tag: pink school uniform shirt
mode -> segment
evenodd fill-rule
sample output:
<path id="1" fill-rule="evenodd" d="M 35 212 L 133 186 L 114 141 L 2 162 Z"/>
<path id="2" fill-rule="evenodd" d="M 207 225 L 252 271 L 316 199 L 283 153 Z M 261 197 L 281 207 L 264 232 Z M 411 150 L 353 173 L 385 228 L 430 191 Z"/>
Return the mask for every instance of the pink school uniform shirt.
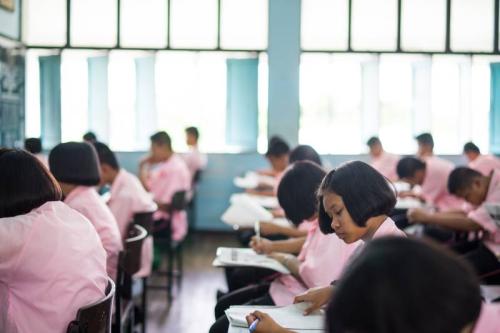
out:
<path id="1" fill-rule="evenodd" d="M 109 276 L 114 279 L 116 278 L 118 259 L 119 252 L 123 249 L 122 242 L 118 225 L 112 213 L 97 193 L 93 187 L 79 186 L 68 194 L 64 201 L 68 205 L 82 214 L 91 222 L 100 238 L 107 255 L 107 271 Z"/>
<path id="2" fill-rule="evenodd" d="M 55 202 L 48 202 L 24 215 L 0 219 L 0 283 L 0 332 L 11 333 L 61 333 L 66 332 L 68 324 L 76 318 L 77 310 L 104 297 L 104 292 L 107 285 L 106 262 L 106 254 L 95 230 L 86 218 L 63 203 Z"/>
<path id="3" fill-rule="evenodd" d="M 166 161 L 161 163 L 148 173 L 147 188 L 153 195 L 155 201 L 163 204 L 167 204 L 171 202 L 172 198 L 177 191 L 189 191 L 191 187 L 191 175 L 184 161 L 178 155 L 174 154 Z M 186 211 L 174 213 L 172 217 L 172 239 L 178 241 L 183 239 L 187 233 L 188 225 Z M 162 211 L 155 212 L 155 219 L 169 218 L 167 213 Z"/>
<path id="4" fill-rule="evenodd" d="M 496 303 L 483 303 L 481 311 L 480 316 L 474 328 L 473 333 L 500 333 L 500 304 Z"/>
<path id="5" fill-rule="evenodd" d="M 487 194 L 485 200 L 482 205 L 481 205 L 474 210 L 468 213 L 468 217 L 478 223 L 482 228 L 488 232 L 488 236 L 487 241 L 491 241 L 497 244 L 500 244 L 500 228 L 498 228 L 493 220 L 485 208 L 485 204 L 489 203 L 493 203 L 500 204 L 500 170 L 493 170 L 491 174 L 491 178 Z"/>
<path id="6" fill-rule="evenodd" d="M 421 187 L 421 192 L 426 202 L 437 207 L 440 211 L 444 211 L 456 209 L 463 209 L 465 201 L 454 196 L 448 192 L 447 187 L 448 178 L 450 174 L 455 167 L 453 163 L 450 162 L 435 156 L 431 156 L 426 158 L 425 157 L 426 167 L 426 173 L 424 181 Z"/>
<path id="7" fill-rule="evenodd" d="M 110 193 L 110 198 L 108 202 L 108 206 L 115 218 L 119 228 L 122 240 L 128 237 L 127 232 L 130 225 L 133 222 L 134 214 L 144 212 L 152 212 L 156 211 L 157 207 L 153 200 L 151 195 L 145 191 L 138 178 L 125 170 L 121 169 L 111 186 Z M 145 277 L 150 275 L 153 256 L 153 240 L 152 236 L 148 236 L 144 242 L 142 248 L 141 269 L 136 274 L 137 277 Z"/>
<path id="8" fill-rule="evenodd" d="M 397 170 L 396 170 L 400 157 L 396 155 L 385 152 L 382 153 L 379 157 L 372 158 L 369 164 L 385 177 L 392 181 L 398 180 Z"/>
<path id="9" fill-rule="evenodd" d="M 202 170 L 206 168 L 207 162 L 207 156 L 199 151 L 197 147 L 191 147 L 187 153 L 181 155 L 182 159 L 183 159 L 187 166 L 191 175 L 191 178 L 193 178 L 195 174 L 198 170 Z"/>
<path id="10" fill-rule="evenodd" d="M 496 169 L 500 169 L 500 159 L 494 156 L 490 155 L 479 155 L 476 159 L 468 163 L 468 167 L 477 171 L 481 173 L 486 176 L 489 175 L 492 170 Z"/>
<path id="11" fill-rule="evenodd" d="M 273 300 L 277 306 L 282 306 L 292 304 L 295 296 L 306 291 L 309 288 L 327 285 L 332 281 L 339 277 L 346 263 L 351 255 L 361 243 L 346 244 L 334 234 L 326 235 L 322 234 L 317 221 L 312 222 L 305 222 L 301 224 L 310 224 L 310 228 L 306 240 L 298 257 L 301 262 L 299 269 L 299 273 L 304 285 L 291 275 L 282 275 L 273 281 L 271 284 L 269 292 Z"/>

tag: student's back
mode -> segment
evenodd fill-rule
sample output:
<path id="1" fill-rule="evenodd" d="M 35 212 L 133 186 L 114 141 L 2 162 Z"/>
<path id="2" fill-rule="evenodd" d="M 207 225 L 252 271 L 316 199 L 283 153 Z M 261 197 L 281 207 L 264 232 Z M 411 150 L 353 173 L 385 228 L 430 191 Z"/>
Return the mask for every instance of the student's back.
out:
<path id="1" fill-rule="evenodd" d="M 486 176 L 488 176 L 491 172 L 492 171 L 496 169 L 500 169 L 500 159 L 494 156 L 490 155 L 480 155 L 474 160 L 469 162 L 468 165 L 470 168 L 475 170 L 481 173 Z"/>

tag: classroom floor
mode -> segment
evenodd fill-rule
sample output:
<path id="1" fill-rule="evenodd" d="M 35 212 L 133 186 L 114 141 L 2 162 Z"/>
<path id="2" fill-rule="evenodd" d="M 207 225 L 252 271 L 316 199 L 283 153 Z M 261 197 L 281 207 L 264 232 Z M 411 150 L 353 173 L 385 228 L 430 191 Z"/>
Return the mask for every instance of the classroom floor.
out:
<path id="1" fill-rule="evenodd" d="M 147 333 L 206 333 L 214 321 L 214 309 L 217 289 L 226 289 L 225 282 L 222 269 L 211 267 L 218 246 L 239 246 L 234 235 L 228 234 L 215 234 L 209 233 L 192 235 L 185 244 L 184 253 L 184 276 L 182 288 L 174 291 L 174 299 L 170 308 L 167 308 L 165 291 L 149 291 L 149 301 Z M 152 283 L 157 283 L 165 280 L 157 280 Z"/>

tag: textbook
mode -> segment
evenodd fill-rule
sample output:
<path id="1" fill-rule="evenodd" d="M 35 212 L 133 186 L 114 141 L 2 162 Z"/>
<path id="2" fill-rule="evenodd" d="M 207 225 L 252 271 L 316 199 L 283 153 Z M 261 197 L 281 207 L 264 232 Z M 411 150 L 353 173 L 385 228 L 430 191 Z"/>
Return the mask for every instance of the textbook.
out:
<path id="1" fill-rule="evenodd" d="M 275 197 L 266 196 L 244 193 L 237 193 L 230 196 L 230 203 L 233 204 L 242 200 L 251 201 L 261 206 L 262 207 L 269 209 L 274 209 L 279 208 L 279 203 L 277 198 Z"/>
<path id="2" fill-rule="evenodd" d="M 286 267 L 276 260 L 265 255 L 257 254 L 253 249 L 245 248 L 231 248 L 219 247 L 216 253 L 216 257 L 213 262 L 213 266 L 218 267 L 239 267 L 243 266 L 252 267 L 257 267 L 270 269 L 283 274 L 290 274 L 290 271 Z"/>
<path id="3" fill-rule="evenodd" d="M 253 227 L 257 221 L 264 221 L 269 222 L 273 220 L 273 214 L 267 210 L 250 198 L 246 196 L 242 196 L 233 199 L 228 209 L 224 213 L 221 218 L 224 223 L 235 226 L 244 227 Z"/>
<path id="4" fill-rule="evenodd" d="M 245 189 L 256 189 L 262 184 L 270 187 L 274 187 L 276 181 L 274 177 L 261 175 L 255 172 L 249 171 L 242 177 L 236 177 L 233 182 L 235 186 Z"/>
<path id="5" fill-rule="evenodd" d="M 282 307 L 270 306 L 232 306 L 228 309 L 225 312 L 231 326 L 236 327 L 248 328 L 248 324 L 246 320 L 246 316 L 256 310 L 266 313 L 281 326 L 291 330 L 322 331 L 324 330 L 324 311 L 320 310 L 306 316 L 302 314 L 309 304 L 307 303 L 298 303 Z"/>

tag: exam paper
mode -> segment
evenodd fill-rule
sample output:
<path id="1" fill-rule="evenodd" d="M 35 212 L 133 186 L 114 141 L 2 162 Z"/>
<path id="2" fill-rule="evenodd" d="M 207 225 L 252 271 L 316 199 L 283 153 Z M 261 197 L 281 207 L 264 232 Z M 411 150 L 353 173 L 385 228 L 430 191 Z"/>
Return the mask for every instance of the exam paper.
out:
<path id="1" fill-rule="evenodd" d="M 219 247 L 217 250 L 216 257 L 212 265 L 217 267 L 236 266 L 258 267 L 270 269 L 283 274 L 290 274 L 290 271 L 286 267 L 276 260 L 265 255 L 257 254 L 253 249 L 245 248 L 231 248 Z"/>

